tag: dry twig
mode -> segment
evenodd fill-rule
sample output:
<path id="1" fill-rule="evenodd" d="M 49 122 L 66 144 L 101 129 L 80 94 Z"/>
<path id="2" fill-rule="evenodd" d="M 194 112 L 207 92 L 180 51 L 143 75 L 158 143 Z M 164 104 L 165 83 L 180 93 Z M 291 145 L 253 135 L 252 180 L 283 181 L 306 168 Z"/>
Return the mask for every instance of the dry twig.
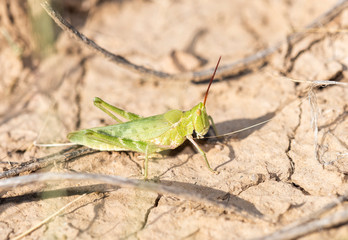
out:
<path id="1" fill-rule="evenodd" d="M 269 235 L 259 238 L 252 240 L 270 240 L 283 239 L 281 240 L 293 239 L 324 229 L 330 228 L 348 222 L 348 208 L 346 207 L 334 212 L 327 216 L 321 219 L 317 219 L 325 213 L 331 210 L 338 205 L 347 200 L 348 191 L 345 195 L 339 197 L 334 201 L 328 204 L 318 211 L 314 213 L 307 217 L 303 218 L 280 229 Z"/>
<path id="2" fill-rule="evenodd" d="M 134 72 L 149 78 L 168 80 L 199 81 L 209 79 L 214 70 L 213 68 L 195 72 L 187 72 L 179 74 L 171 74 L 164 72 L 158 71 L 135 64 L 120 55 L 114 54 L 103 48 L 88 38 L 77 30 L 49 5 L 48 1 L 43 1 L 41 5 L 57 24 L 64 30 L 70 33 L 78 40 L 88 47 L 100 53 L 105 57 L 120 66 Z M 280 49 L 285 44 L 293 44 L 302 39 L 306 36 L 307 32 L 304 31 L 291 34 L 286 40 L 280 41 L 274 45 L 244 58 L 231 63 L 220 66 L 216 74 L 217 79 L 232 75 L 244 70 L 251 68 L 251 65 L 264 61 L 268 57 Z M 308 29 L 321 27 L 329 22 L 343 11 L 347 6 L 348 0 L 339 0 L 333 7 L 313 21 L 313 22 L 304 28 Z"/>
<path id="3" fill-rule="evenodd" d="M 76 146 L 72 147 L 66 148 L 56 153 L 39 158 L 35 158 L 29 161 L 23 163 L 18 166 L 11 169 L 7 171 L 0 173 L 0 179 L 5 178 L 12 177 L 24 172 L 32 172 L 43 168 L 53 164 L 54 163 L 66 162 L 78 157 L 98 152 L 100 151 L 88 148 L 82 148 L 80 147 L 82 146 Z M 74 151 L 70 151 L 75 149 L 77 148 L 81 148 L 76 150 Z"/>
<path id="4" fill-rule="evenodd" d="M 151 182 L 147 182 L 142 180 L 130 179 L 118 176 L 104 175 L 100 174 L 78 173 L 42 173 L 38 174 L 34 174 L 16 177 L 0 180 L 0 190 L 6 190 L 35 183 L 53 181 L 73 180 L 77 181 L 82 180 L 92 180 L 115 186 L 121 187 L 134 188 L 155 192 L 161 194 L 167 194 L 176 196 L 181 198 L 215 206 L 227 210 L 231 210 L 244 216 L 250 218 L 250 214 L 257 218 L 261 217 L 260 215 L 252 212 L 247 212 L 240 208 L 229 203 L 216 201 L 205 196 L 197 192 L 189 191 L 184 189 Z"/>
<path id="5" fill-rule="evenodd" d="M 45 224 L 52 220 L 53 218 L 57 216 L 67 208 L 73 204 L 75 202 L 79 200 L 85 196 L 87 195 L 85 194 L 83 194 L 67 204 L 51 215 L 46 218 L 42 221 L 21 234 L 13 238 L 13 240 L 17 240 L 21 239 L 26 236 L 28 235 Z"/>
<path id="6" fill-rule="evenodd" d="M 275 77 L 281 79 L 289 80 L 298 83 L 304 83 L 309 85 L 309 86 L 306 91 L 307 91 L 306 95 L 310 105 L 311 111 L 311 122 L 314 134 L 314 151 L 316 158 L 319 163 L 322 163 L 319 153 L 318 132 L 319 132 L 318 121 L 318 112 L 319 112 L 315 90 L 317 88 L 323 86 L 336 85 L 344 87 L 348 87 L 348 83 L 344 82 L 333 81 L 325 80 L 305 80 L 293 79 L 288 77 L 277 75 L 271 73 L 267 73 L 269 74 L 273 77 Z"/>

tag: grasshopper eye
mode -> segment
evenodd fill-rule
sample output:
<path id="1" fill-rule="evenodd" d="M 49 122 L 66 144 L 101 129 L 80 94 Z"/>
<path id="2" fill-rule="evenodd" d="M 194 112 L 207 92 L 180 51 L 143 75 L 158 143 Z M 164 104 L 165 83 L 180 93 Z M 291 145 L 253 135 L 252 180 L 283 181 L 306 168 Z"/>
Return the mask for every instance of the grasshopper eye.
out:
<path id="1" fill-rule="evenodd" d="M 201 110 L 199 108 L 196 112 L 196 113 L 199 117 L 201 114 Z"/>

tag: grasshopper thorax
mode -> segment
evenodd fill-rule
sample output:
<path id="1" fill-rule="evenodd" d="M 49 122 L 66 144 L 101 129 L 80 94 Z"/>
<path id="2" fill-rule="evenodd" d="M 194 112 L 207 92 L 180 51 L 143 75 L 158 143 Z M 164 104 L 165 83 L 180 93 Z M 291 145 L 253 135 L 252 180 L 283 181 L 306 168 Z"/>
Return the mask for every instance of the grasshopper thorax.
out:
<path id="1" fill-rule="evenodd" d="M 208 114 L 207 114 L 205 106 L 204 107 L 203 103 L 200 103 L 191 109 L 191 113 L 193 126 L 197 136 L 197 138 L 203 138 L 204 136 L 208 131 L 210 127 L 209 118 Z"/>

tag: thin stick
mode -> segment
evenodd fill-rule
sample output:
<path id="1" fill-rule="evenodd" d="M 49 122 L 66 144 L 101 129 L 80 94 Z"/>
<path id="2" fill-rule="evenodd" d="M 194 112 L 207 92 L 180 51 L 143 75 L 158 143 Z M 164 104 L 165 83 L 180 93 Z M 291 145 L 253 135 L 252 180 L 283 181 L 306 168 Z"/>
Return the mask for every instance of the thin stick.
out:
<path id="1" fill-rule="evenodd" d="M 181 198 L 215 206 L 227 210 L 231 210 L 242 215 L 243 216 L 250 219 L 250 215 L 257 218 L 261 218 L 265 220 L 261 214 L 255 213 L 252 211 L 247 211 L 238 206 L 235 206 L 225 202 L 216 201 L 198 192 L 185 190 L 185 189 L 151 182 L 147 182 L 142 180 L 130 179 L 119 176 L 97 174 L 77 173 L 41 173 L 37 174 L 32 174 L 24 176 L 21 176 L 0 180 L 0 189 L 5 190 L 35 183 L 51 181 L 73 180 L 77 181 L 86 180 L 92 180 L 115 186 L 127 188 L 135 188 L 155 192 L 161 194 L 173 195 Z"/>
<path id="2" fill-rule="evenodd" d="M 266 71 L 265 72 L 265 73 L 275 78 L 280 78 L 284 80 L 287 80 L 298 83 L 306 83 L 317 86 L 334 85 L 339 85 L 348 86 L 348 83 L 346 82 L 342 82 L 327 80 L 310 80 L 296 79 L 284 76 L 274 73 Z"/>
<path id="3" fill-rule="evenodd" d="M 310 33 L 348 33 L 348 29 L 344 28 L 343 29 L 327 28 L 313 28 L 309 29 L 302 29 L 304 30 L 299 29 L 295 29 L 296 32 L 299 32 L 304 31 Z"/>
<path id="4" fill-rule="evenodd" d="M 46 0 L 40 4 L 56 23 L 65 31 L 71 33 L 74 37 L 85 45 L 100 53 L 105 57 L 121 67 L 128 69 L 134 72 L 152 79 L 170 80 L 195 81 L 199 81 L 209 79 L 214 69 L 213 68 L 195 72 L 189 72 L 178 74 L 171 74 L 147 68 L 133 63 L 122 56 L 114 54 L 101 47 L 93 41 L 88 38 L 77 30 L 58 13 L 54 10 L 52 8 Z M 221 66 L 216 74 L 216 77 L 222 78 L 236 73 L 252 67 L 250 65 L 263 61 L 268 57 L 279 50 L 284 44 L 293 44 L 304 38 L 307 34 L 307 32 L 297 32 L 289 36 L 286 40 L 280 41 L 274 45 L 237 61 Z M 317 18 L 311 23 L 304 28 L 306 29 L 317 28 L 323 26 L 329 22 L 342 12 L 345 8 L 348 0 L 339 0 L 333 7 Z"/>
<path id="5" fill-rule="evenodd" d="M 100 151 L 88 148 L 83 148 L 82 149 L 79 145 L 77 146 L 71 147 L 63 149 L 63 150 L 53 154 L 39 158 L 35 158 L 32 160 L 22 163 L 17 167 L 15 167 L 7 171 L 0 173 L 0 179 L 2 178 L 6 178 L 15 176 L 27 171 L 32 172 L 37 170 L 48 166 L 53 164 L 54 163 L 66 162 L 78 157 L 98 152 Z M 80 149 L 74 151 L 70 151 L 75 149 L 80 147 L 81 149 Z"/>
<path id="6" fill-rule="evenodd" d="M 36 225 L 29 229 L 23 233 L 13 238 L 13 240 L 18 240 L 26 236 L 32 232 L 39 228 L 48 222 L 53 218 L 57 216 L 67 208 L 77 201 L 81 199 L 82 198 L 88 194 L 84 194 L 67 204 L 63 207 L 53 214 L 49 216 L 45 219 Z"/>
<path id="7" fill-rule="evenodd" d="M 294 239 L 305 235 L 313 232 L 317 230 L 321 230 L 324 226 L 326 228 L 334 226 L 347 221 L 347 217 L 346 216 L 348 209 L 346 208 L 342 210 L 335 212 L 323 219 L 319 220 L 318 219 L 320 216 L 330 211 L 340 204 L 347 200 L 348 196 L 348 191 L 346 191 L 344 195 L 340 196 L 333 201 L 329 203 L 319 210 L 305 217 L 301 217 L 298 221 L 293 222 L 278 230 L 269 235 L 258 238 L 253 240 L 262 240 L 285 239 Z"/>
<path id="8" fill-rule="evenodd" d="M 308 218 L 302 219 L 294 224 L 292 223 L 279 230 L 278 230 L 271 234 L 260 238 L 252 239 L 255 240 L 269 240 L 284 239 L 282 240 L 291 239 L 296 239 L 302 236 L 318 231 L 339 225 L 348 222 L 348 207 L 340 210 L 333 213 L 324 218 L 320 219 L 315 219 L 307 223 Z M 323 207 L 327 211 L 331 209 L 331 207 L 329 208 Z M 329 205 L 336 205 L 337 200 L 334 204 L 330 203 Z M 320 214 L 321 214 L 325 211 L 319 210 Z M 346 196 L 342 199 L 346 200 Z M 339 200 L 338 203 L 342 203 Z"/>
<path id="9" fill-rule="evenodd" d="M 137 73 L 150 77 L 158 79 L 169 78 L 169 79 L 173 77 L 173 75 L 166 73 L 154 70 L 138 65 L 132 63 L 122 56 L 120 55 L 114 54 L 105 49 L 101 47 L 92 40 L 87 37 L 76 29 L 57 12 L 51 7 L 47 1 L 43 1 L 45 2 L 41 2 L 41 6 L 45 9 L 48 14 L 57 24 L 60 27 L 65 31 L 70 33 L 78 40 L 88 47 L 100 53 L 105 57 L 118 65 L 122 66 L 122 67 Z"/>

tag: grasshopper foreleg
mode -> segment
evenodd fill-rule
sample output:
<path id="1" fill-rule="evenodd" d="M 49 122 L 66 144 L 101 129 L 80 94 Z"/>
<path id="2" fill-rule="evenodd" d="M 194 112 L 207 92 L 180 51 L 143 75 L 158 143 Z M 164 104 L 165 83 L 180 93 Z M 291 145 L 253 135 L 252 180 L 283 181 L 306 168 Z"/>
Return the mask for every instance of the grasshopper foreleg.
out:
<path id="1" fill-rule="evenodd" d="M 107 103 L 101 99 L 97 97 L 95 97 L 94 100 L 94 105 L 110 116 L 112 118 L 119 123 L 120 123 L 124 122 L 122 121 L 113 114 L 109 111 L 111 111 L 120 116 L 124 118 L 129 121 L 137 119 L 142 118 L 142 117 L 138 115 L 124 110 L 111 105 Z"/>
<path id="2" fill-rule="evenodd" d="M 210 165 L 208 161 L 205 153 L 193 139 L 191 135 L 190 136 L 186 136 L 186 137 L 195 147 L 202 156 L 203 156 L 207 166 L 210 171 L 216 174 L 219 172 L 214 170 L 210 167 Z"/>

